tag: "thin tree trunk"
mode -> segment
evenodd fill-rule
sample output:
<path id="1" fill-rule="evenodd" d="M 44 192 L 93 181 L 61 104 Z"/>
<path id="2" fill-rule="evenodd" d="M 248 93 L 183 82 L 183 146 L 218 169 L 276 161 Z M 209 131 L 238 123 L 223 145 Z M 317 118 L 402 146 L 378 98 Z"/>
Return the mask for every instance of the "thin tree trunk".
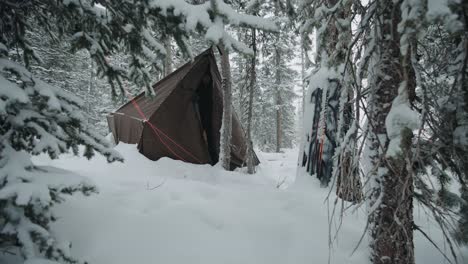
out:
<path id="1" fill-rule="evenodd" d="M 302 91 L 301 110 L 299 124 L 300 124 L 299 131 L 299 135 L 305 134 L 304 126 L 305 114 L 306 93 L 305 68 L 306 68 L 305 63 L 305 49 L 301 44 L 301 81 Z M 300 139 L 300 145 L 299 150 L 298 161 L 297 162 L 298 166 L 302 164 L 304 159 L 305 155 L 304 151 L 306 142 L 301 138 Z M 301 43 L 305 43 L 302 35 L 301 38 Z"/>
<path id="2" fill-rule="evenodd" d="M 166 76 L 170 74 L 173 70 L 172 65 L 172 55 L 171 42 L 169 37 L 166 37 L 164 40 L 164 45 L 166 53 L 166 56 L 164 62 L 164 76 Z"/>
<path id="3" fill-rule="evenodd" d="M 281 106 L 282 102 L 281 97 L 281 92 L 279 88 L 277 88 L 276 95 L 276 152 L 280 152 L 281 151 L 282 133 L 282 127 L 281 129 L 282 123 L 282 119 Z M 280 81 L 275 81 L 275 85 L 276 84 L 279 86 Z M 277 80 L 280 78 L 276 77 Z"/>
<path id="4" fill-rule="evenodd" d="M 280 67 L 281 59 L 281 53 L 279 45 L 280 41 L 280 34 L 278 33 L 276 34 L 275 57 L 275 68 L 276 66 L 275 75 L 276 97 L 276 152 L 281 152 L 282 134 L 282 106 L 281 89 L 280 84 L 281 86 L 281 76 L 280 78 L 281 71 Z M 274 4 L 275 4 L 275 11 L 274 9 L 275 16 L 279 16 L 279 5 L 278 0 L 276 0 Z"/>
<path id="5" fill-rule="evenodd" d="M 232 121 L 232 100 L 231 81 L 231 77 L 229 57 L 229 52 L 222 43 L 219 46 L 222 52 L 221 57 L 222 79 L 223 95 L 223 105 L 224 103 L 223 112 L 222 129 L 221 134 L 220 155 L 221 163 L 224 169 L 230 170 L 231 150 Z"/>
<path id="6" fill-rule="evenodd" d="M 372 239 L 371 244 L 371 259 L 374 264 L 414 264 L 413 225 L 413 181 L 411 169 L 411 145 L 412 131 L 407 128 L 403 129 L 401 144 L 402 153 L 391 157 L 386 156 L 389 142 L 385 122 L 393 101 L 398 93 L 398 87 L 403 80 L 400 59 L 399 34 L 397 30 L 400 17 L 400 9 L 391 1 L 378 1 L 376 32 L 377 53 L 376 73 L 373 84 L 375 91 L 373 100 L 371 104 L 372 110 L 370 117 L 372 135 L 371 148 L 373 152 L 372 163 L 376 169 L 371 177 L 372 191 L 370 199 L 370 208 L 374 209 L 369 213 L 370 231 Z"/>
<path id="7" fill-rule="evenodd" d="M 257 53 L 256 46 L 256 30 L 252 28 L 252 44 L 253 54 L 251 58 L 250 71 L 249 94 L 248 110 L 247 129 L 247 170 L 249 174 L 255 173 L 254 160 L 254 155 L 252 142 L 251 131 L 252 116 L 253 108 L 254 92 L 256 80 L 256 51 Z"/>
<path id="8" fill-rule="evenodd" d="M 245 125 L 244 114 L 244 97 L 245 89 L 247 84 L 246 82 L 239 85 L 238 84 L 239 89 L 238 106 L 238 113 L 240 114 L 241 122 L 244 126 Z M 239 76 L 244 76 L 244 73 L 245 67 L 248 63 L 247 59 L 246 58 L 245 65 L 241 65 L 244 63 L 243 57 L 238 59 L 239 65 Z M 239 41 L 246 41 L 244 40 L 243 39 L 242 32 L 240 29 L 237 33 L 237 38 L 238 36 Z M 246 70 L 245 74 L 247 77 L 248 73 L 247 70 Z"/>
<path id="9" fill-rule="evenodd" d="M 353 90 L 351 85 L 345 81 L 337 81 L 336 97 L 337 101 L 330 100 L 331 105 L 336 103 L 340 105 L 336 111 L 336 116 L 331 115 L 330 119 L 338 118 L 334 120 L 338 127 L 333 131 L 331 131 L 332 137 L 336 139 L 336 147 L 330 156 L 334 158 L 336 152 L 339 151 L 333 167 L 337 170 L 336 189 L 337 196 L 346 201 L 354 202 L 358 202 L 362 200 L 362 186 L 359 174 L 359 161 L 357 157 L 357 127 L 350 131 L 354 120 L 359 120 L 358 116 L 353 119 L 353 112 L 359 109 L 353 109 L 352 98 L 353 100 Z M 332 23 L 334 26 L 334 33 L 330 34 L 330 39 L 328 43 L 333 43 L 327 49 L 336 49 L 340 38 L 351 42 L 351 26 L 340 31 L 337 27 L 336 23 Z M 348 2 L 337 15 L 339 19 L 345 19 L 350 16 L 353 2 Z M 345 64 L 347 51 L 344 46 L 341 50 L 335 52 L 336 65 Z M 329 0 L 332 7 L 336 4 L 337 0 Z M 348 142 L 344 142 L 346 137 Z M 333 50 L 328 51 L 333 53 Z"/>
<path id="10" fill-rule="evenodd" d="M 303 47 L 301 45 L 301 79 L 302 97 L 302 117 L 303 119 L 305 108 L 305 99 L 306 91 L 305 93 L 306 88 L 305 75 L 305 51 Z"/>
<path id="11" fill-rule="evenodd" d="M 464 127 L 468 126 L 468 56 L 468 36 L 466 35 L 461 39 L 465 52 L 462 68 L 461 66 L 460 88 L 463 100 L 460 108 L 456 117 L 457 126 L 454 126 L 454 128 Z M 464 186 L 460 190 L 462 202 L 458 212 L 461 216 L 458 222 L 458 230 L 461 235 L 458 239 L 467 245 L 468 243 L 468 188 Z M 460 182 L 465 183 L 468 179 L 468 159 L 465 158 L 461 163 L 461 170 L 464 177 L 460 177 Z M 468 155 L 466 145 L 459 144 L 455 149 L 459 157 L 467 157 Z M 468 30 L 468 13 L 465 17 L 465 30 Z M 468 11 L 468 4 L 465 4 L 465 10 Z"/>
<path id="12" fill-rule="evenodd" d="M 96 76 L 94 62 L 91 58 L 90 63 L 90 76 L 87 95 L 88 98 L 91 97 L 94 92 L 95 88 Z M 87 112 L 90 113 L 91 111 L 92 106 L 91 105 L 91 101 L 89 98 L 87 101 L 86 107 L 87 105 Z"/>
<path id="13" fill-rule="evenodd" d="M 280 70 L 281 55 L 278 47 L 276 47 L 275 50 L 275 61 L 276 69 L 275 74 L 276 96 L 276 152 L 280 152 L 281 150 L 282 134 L 282 108 L 281 87 L 280 88 L 281 83 Z"/>

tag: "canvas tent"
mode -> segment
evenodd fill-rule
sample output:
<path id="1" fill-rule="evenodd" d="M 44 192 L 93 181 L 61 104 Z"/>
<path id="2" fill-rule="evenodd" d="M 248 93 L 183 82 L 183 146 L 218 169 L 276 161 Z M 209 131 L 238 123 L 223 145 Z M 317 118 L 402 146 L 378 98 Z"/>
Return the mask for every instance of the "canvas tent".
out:
<path id="1" fill-rule="evenodd" d="M 221 86 L 221 79 L 212 49 L 209 49 L 195 58 L 192 62 L 187 63 L 154 85 L 155 97 L 149 98 L 143 92 L 106 117 L 116 143 L 120 142 L 138 144 L 139 151 L 151 160 L 156 160 L 162 157 L 167 157 L 197 164 L 214 164 L 218 162 L 220 146 L 220 130 L 222 122 L 223 104 Z M 243 129 L 237 117 L 233 114 L 232 119 L 231 160 L 231 169 L 245 165 L 247 144 Z M 259 164 L 258 158 L 254 155 L 254 164 Z"/>

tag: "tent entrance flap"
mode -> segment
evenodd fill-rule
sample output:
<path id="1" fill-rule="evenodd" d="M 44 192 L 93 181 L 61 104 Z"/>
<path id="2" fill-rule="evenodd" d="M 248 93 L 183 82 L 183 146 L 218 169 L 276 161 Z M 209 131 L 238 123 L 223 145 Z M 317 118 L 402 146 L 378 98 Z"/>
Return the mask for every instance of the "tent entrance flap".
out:
<path id="1" fill-rule="evenodd" d="M 210 86 L 211 82 L 211 78 L 209 75 L 205 75 L 202 81 L 199 86 L 196 90 L 194 94 L 194 104 L 195 110 L 199 120 L 201 129 L 202 136 L 208 149 L 209 154 L 210 158 L 210 163 L 213 165 L 217 163 L 219 159 L 216 146 L 219 144 L 219 139 L 215 137 L 213 131 L 214 129 L 212 120 L 213 110 L 213 101 L 212 90 Z"/>

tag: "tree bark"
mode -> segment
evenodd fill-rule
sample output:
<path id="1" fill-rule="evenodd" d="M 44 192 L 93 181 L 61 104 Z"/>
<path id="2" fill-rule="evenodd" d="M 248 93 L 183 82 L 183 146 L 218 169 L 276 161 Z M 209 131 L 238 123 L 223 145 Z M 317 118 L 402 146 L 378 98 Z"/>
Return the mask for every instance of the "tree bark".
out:
<path id="1" fill-rule="evenodd" d="M 171 42 L 169 37 L 166 37 L 164 40 L 164 45 L 166 53 L 166 56 L 164 60 L 164 76 L 166 76 L 170 74 L 173 70 L 172 65 L 172 55 Z"/>
<path id="2" fill-rule="evenodd" d="M 276 108 L 276 152 L 281 152 L 282 134 L 282 106 L 281 89 L 280 84 L 281 86 L 281 71 L 280 67 L 281 61 L 281 51 L 279 46 L 280 40 L 280 34 L 278 33 L 276 34 L 275 57 L 275 68 L 276 66 L 275 74 L 276 96 L 276 104 L 275 102 Z M 279 15 L 279 8 L 280 8 L 278 0 L 274 1 L 275 7 L 274 12 L 276 17 Z"/>
<path id="3" fill-rule="evenodd" d="M 224 169 L 230 170 L 231 150 L 232 119 L 232 100 L 231 81 L 231 77 L 229 57 L 229 51 L 225 48 L 224 44 L 220 43 L 219 46 L 222 52 L 221 57 L 222 78 L 223 96 L 223 115 L 221 136 L 220 151 L 221 149 L 220 157 L 221 163 Z"/>
<path id="4" fill-rule="evenodd" d="M 338 84 L 336 94 L 336 98 L 341 97 L 335 102 L 340 104 L 337 115 L 342 122 L 335 121 L 339 126 L 332 133 L 336 139 L 336 147 L 333 151 L 332 157 L 337 155 L 337 160 L 333 162 L 336 170 L 337 168 L 336 190 L 337 196 L 346 201 L 353 202 L 358 202 L 362 200 L 362 186 L 359 173 L 359 160 L 357 152 L 357 127 L 350 131 L 353 121 L 359 120 L 359 116 L 354 117 L 355 111 L 359 111 L 358 107 L 354 108 L 352 103 L 353 95 L 353 91 L 352 87 L 346 79 L 345 74 L 345 81 L 337 80 Z M 333 32 L 328 43 L 333 43 L 333 46 L 328 47 L 330 54 L 335 48 L 334 57 L 337 65 L 342 65 L 346 63 L 346 59 L 347 49 L 343 46 L 338 49 L 339 38 L 345 39 L 344 43 L 347 45 L 352 38 L 351 33 L 351 25 L 344 29 L 338 30 L 336 23 L 332 23 L 334 28 Z M 336 15 L 340 19 L 345 19 L 350 17 L 353 3 L 351 1 L 341 8 L 344 9 Z M 331 6 L 336 4 L 337 0 L 331 0 Z M 335 103 L 330 100 L 331 106 Z M 345 138 L 349 132 L 346 143 Z M 335 155 L 336 151 L 340 152 Z M 333 118 L 332 114 L 330 117 Z"/>
<path id="5" fill-rule="evenodd" d="M 302 46 L 301 47 L 301 79 L 302 97 L 302 104 L 301 108 L 302 112 L 302 118 L 304 118 L 305 104 L 306 91 L 305 72 L 305 55 L 304 53 L 306 52 Z"/>
<path id="6" fill-rule="evenodd" d="M 371 188 L 370 207 L 374 209 L 369 212 L 369 218 L 371 238 L 371 259 L 374 264 L 414 264 L 413 225 L 413 181 L 411 167 L 411 146 L 412 130 L 405 128 L 402 132 L 401 148 L 403 153 L 390 157 L 386 156 L 389 142 L 385 122 L 393 101 L 397 95 L 399 86 L 402 81 L 402 66 L 400 60 L 399 34 L 397 30 L 400 17 L 399 3 L 395 4 L 391 1 L 377 1 L 375 44 L 377 42 L 377 60 L 375 68 L 376 73 L 373 84 L 375 90 L 373 100 L 370 104 L 372 108 L 370 115 L 371 129 L 372 133 L 371 150 L 374 154 L 371 158 L 375 169 L 371 177 Z"/>
<path id="7" fill-rule="evenodd" d="M 252 40 L 251 45 L 252 43 L 253 54 L 251 58 L 250 69 L 249 92 L 248 112 L 247 123 L 247 171 L 249 175 L 255 173 L 254 159 L 254 155 L 252 142 L 251 131 L 252 116 L 253 108 L 254 92 L 256 81 L 256 51 L 257 53 L 256 44 L 256 30 L 251 28 L 252 34 Z"/>
<path id="8" fill-rule="evenodd" d="M 280 73 L 279 64 L 280 60 L 280 56 L 281 56 L 278 50 L 277 49 L 275 53 L 276 59 L 275 59 L 277 67 L 275 74 L 276 96 L 276 152 L 280 152 L 281 150 L 282 134 L 282 117 L 281 108 L 282 103 L 281 92 L 280 83 L 281 85 Z"/>
<path id="9" fill-rule="evenodd" d="M 88 99 L 94 91 L 95 87 L 94 89 L 96 79 L 96 75 L 94 66 L 94 62 L 91 58 L 90 63 L 90 76 L 87 94 L 85 95 L 88 97 L 86 101 L 87 102 L 86 104 L 87 112 L 90 113 L 91 111 L 92 106 L 90 102 L 93 100 Z"/>

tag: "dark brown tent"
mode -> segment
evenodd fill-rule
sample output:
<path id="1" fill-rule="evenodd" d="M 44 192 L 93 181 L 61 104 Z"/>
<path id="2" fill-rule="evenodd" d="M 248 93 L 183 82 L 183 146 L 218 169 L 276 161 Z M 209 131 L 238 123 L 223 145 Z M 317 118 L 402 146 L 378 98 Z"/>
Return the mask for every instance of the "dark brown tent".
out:
<path id="1" fill-rule="evenodd" d="M 219 158 L 220 142 L 220 130 L 222 121 L 223 105 L 221 86 L 221 79 L 212 49 L 209 49 L 195 58 L 192 62 L 187 63 L 154 85 L 155 96 L 151 98 L 146 96 L 142 93 L 122 106 L 118 110 L 107 117 L 110 130 L 112 131 L 116 143 L 120 142 L 138 144 L 139 151 L 151 160 L 156 160 L 162 157 L 167 157 L 197 164 L 216 164 Z M 244 132 L 237 117 L 233 114 L 232 118 L 231 163 L 231 169 L 245 165 L 247 143 L 244 136 Z M 255 154 L 255 164 L 260 163 Z"/>

